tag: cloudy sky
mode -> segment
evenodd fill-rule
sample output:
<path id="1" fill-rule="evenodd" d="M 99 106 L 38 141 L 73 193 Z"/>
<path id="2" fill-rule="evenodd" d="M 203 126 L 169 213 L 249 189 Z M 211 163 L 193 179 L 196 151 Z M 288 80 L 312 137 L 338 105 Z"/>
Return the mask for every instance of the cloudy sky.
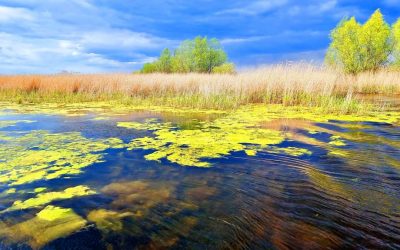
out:
<path id="1" fill-rule="evenodd" d="M 239 0 L 200 0 L 196 1 L 182 0 L 33 0 L 0 0 L 0 74 L 31 73 L 56 73 L 64 70 L 78 72 L 129 72 L 139 68 L 143 63 L 154 60 L 163 47 L 175 48 L 182 40 L 192 38 L 198 35 L 219 38 L 232 61 L 241 67 L 279 62 L 300 60 L 320 62 L 329 41 L 329 33 L 343 17 L 355 15 L 362 23 L 376 8 L 380 7 L 388 22 L 393 23 L 400 14 L 400 0 Z"/>

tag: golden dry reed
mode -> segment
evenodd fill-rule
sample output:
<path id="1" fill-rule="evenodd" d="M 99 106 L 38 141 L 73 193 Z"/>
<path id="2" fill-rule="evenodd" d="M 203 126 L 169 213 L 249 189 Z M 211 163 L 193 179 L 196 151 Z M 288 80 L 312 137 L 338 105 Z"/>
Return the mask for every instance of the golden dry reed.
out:
<path id="1" fill-rule="evenodd" d="M 92 74 L 20 75 L 0 76 L 0 101 L 9 101 L 23 103 L 32 103 L 55 102 L 64 103 L 94 101 L 115 101 L 130 104 L 140 103 L 199 108 L 210 108 L 225 109 L 234 108 L 242 105 L 256 103 L 296 105 L 323 107 L 330 109 L 339 109 L 345 112 L 365 107 L 356 96 L 365 94 L 400 95 L 400 72 L 385 70 L 362 73 L 358 75 L 347 75 L 325 67 L 306 64 L 283 64 L 253 69 L 249 69 L 234 75 L 224 74 Z"/>

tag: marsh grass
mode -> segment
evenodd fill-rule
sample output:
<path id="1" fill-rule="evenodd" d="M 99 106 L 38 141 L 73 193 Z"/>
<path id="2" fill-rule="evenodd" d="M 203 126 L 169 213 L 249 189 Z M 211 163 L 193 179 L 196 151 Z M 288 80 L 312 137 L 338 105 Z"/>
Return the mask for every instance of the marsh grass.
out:
<path id="1" fill-rule="evenodd" d="M 182 107 L 228 109 L 236 108 L 242 105 L 258 103 L 308 106 L 343 112 L 355 112 L 372 106 L 354 97 L 358 95 L 369 94 L 394 95 L 400 94 L 400 72 L 385 70 L 363 73 L 356 76 L 344 74 L 331 69 L 305 64 L 297 64 L 293 65 L 285 64 L 247 70 L 234 75 L 224 74 L 121 74 L 65 75 L 28 75 L 0 76 L 0 100 L 23 103 L 39 103 L 48 102 L 63 103 L 105 101 L 111 101 L 130 105 L 141 104 L 164 105 Z"/>

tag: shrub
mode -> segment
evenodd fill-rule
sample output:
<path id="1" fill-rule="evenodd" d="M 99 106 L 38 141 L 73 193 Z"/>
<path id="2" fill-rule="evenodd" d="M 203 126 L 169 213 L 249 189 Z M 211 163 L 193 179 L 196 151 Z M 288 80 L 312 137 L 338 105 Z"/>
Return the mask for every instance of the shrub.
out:
<path id="1" fill-rule="evenodd" d="M 212 73 L 221 74 L 232 74 L 236 73 L 235 66 L 233 63 L 224 63 L 224 64 L 217 66 L 213 68 Z"/>

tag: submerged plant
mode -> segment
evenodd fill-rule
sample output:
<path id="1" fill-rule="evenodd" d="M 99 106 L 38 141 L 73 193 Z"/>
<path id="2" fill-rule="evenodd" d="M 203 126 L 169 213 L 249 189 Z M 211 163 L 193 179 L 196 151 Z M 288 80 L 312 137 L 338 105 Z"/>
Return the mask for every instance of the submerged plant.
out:
<path id="1" fill-rule="evenodd" d="M 52 206 L 46 206 L 44 209 L 37 213 L 35 217 L 26 221 L 10 226 L 0 221 L 0 237 L 7 237 L 7 240 L 16 243 L 25 243 L 29 245 L 34 249 L 38 249 L 50 242 L 56 239 L 67 236 L 80 229 L 86 225 L 86 221 L 71 209 Z"/>

